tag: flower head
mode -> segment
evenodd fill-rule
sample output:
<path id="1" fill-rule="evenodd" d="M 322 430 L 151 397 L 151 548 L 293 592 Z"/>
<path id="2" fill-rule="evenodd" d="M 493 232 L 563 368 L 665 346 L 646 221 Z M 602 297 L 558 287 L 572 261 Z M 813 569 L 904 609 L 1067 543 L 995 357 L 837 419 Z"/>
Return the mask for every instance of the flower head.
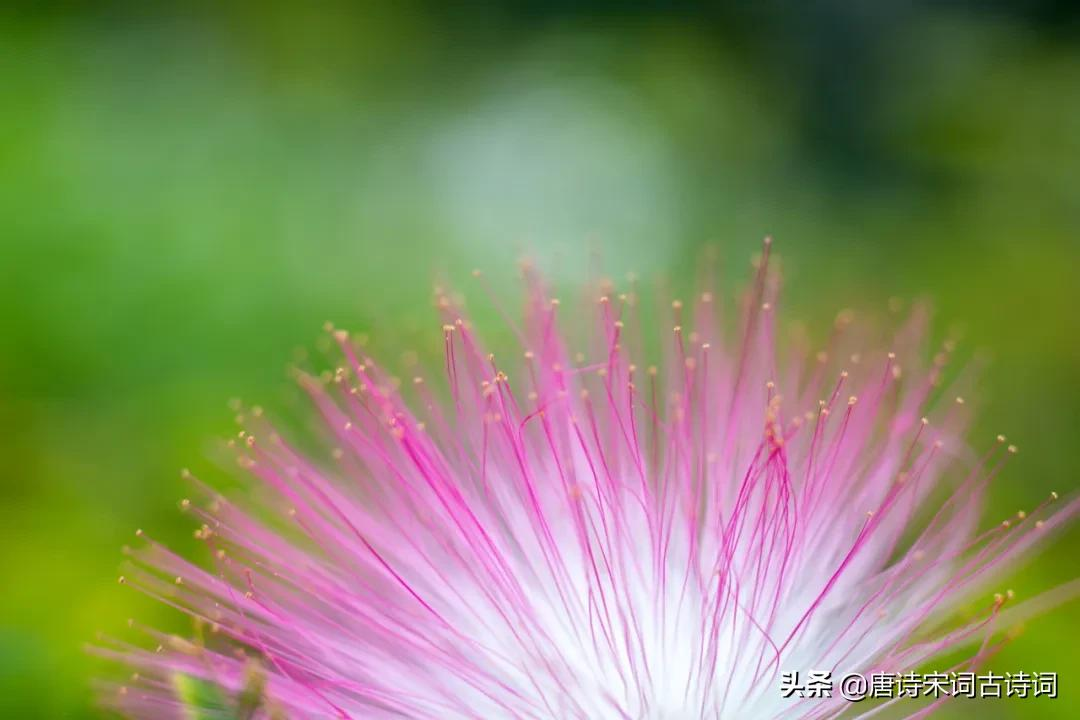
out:
<path id="1" fill-rule="evenodd" d="M 634 719 L 830 717 L 852 708 L 837 697 L 783 697 L 780 681 L 787 672 L 904 672 L 952 650 L 970 648 L 963 667 L 979 664 L 998 648 L 1012 594 L 992 585 L 1003 565 L 1018 559 L 1078 509 L 1074 501 L 1051 513 L 1052 498 L 986 529 L 980 520 L 984 491 L 1015 449 L 1005 440 L 965 443 L 970 405 L 959 395 L 968 379 L 948 369 L 953 346 L 926 353 L 925 313 L 916 309 L 888 343 L 876 349 L 847 312 L 840 315 L 825 349 L 814 353 L 794 341 L 777 352 L 776 287 L 767 240 L 753 284 L 736 310 L 728 313 L 713 290 L 671 305 L 656 365 L 647 365 L 640 296 L 602 288 L 588 312 L 563 309 L 530 271 L 519 358 L 507 363 L 487 353 L 457 303 L 443 296 L 444 380 L 397 382 L 343 333 L 330 329 L 342 359 L 333 372 L 298 375 L 320 415 L 327 452 L 301 451 L 276 431 L 259 407 L 242 411 L 244 428 L 232 445 L 255 490 L 235 502 L 207 490 L 205 502 L 185 502 L 212 562 L 195 565 L 145 537 L 122 580 L 193 616 L 199 632 L 189 640 L 147 629 L 157 650 L 117 645 L 97 649 L 137 669 L 133 681 L 105 688 L 106 701 L 133 717 L 237 717 L 478 719 Z M 560 328 L 568 323 L 585 332 L 583 353 L 573 352 Z"/>

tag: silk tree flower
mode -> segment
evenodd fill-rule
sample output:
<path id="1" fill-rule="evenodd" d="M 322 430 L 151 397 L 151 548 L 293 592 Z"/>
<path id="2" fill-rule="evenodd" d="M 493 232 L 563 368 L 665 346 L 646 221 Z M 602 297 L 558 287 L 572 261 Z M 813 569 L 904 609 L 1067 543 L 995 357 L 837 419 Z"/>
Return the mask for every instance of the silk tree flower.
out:
<path id="1" fill-rule="evenodd" d="M 507 364 L 486 351 L 456 300 L 439 295 L 445 360 L 438 383 L 419 377 L 401 383 L 375 363 L 346 332 L 330 330 L 341 365 L 320 375 L 297 372 L 320 417 L 325 451 L 298 450 L 257 407 L 241 411 L 244 429 L 231 444 L 254 488 L 233 501 L 205 488 L 202 501 L 183 501 L 209 551 L 206 563 L 192 563 L 143 535 L 122 580 L 195 618 L 196 634 L 187 639 L 143 627 L 149 642 L 103 641 L 96 650 L 135 671 L 124 683 L 102 683 L 103 702 L 134 718 L 275 718 L 557 719 L 822 718 L 883 709 L 827 697 L 783 698 L 780 685 L 783 672 L 904 672 L 965 650 L 961 669 L 973 669 L 995 653 L 1012 621 L 1054 601 L 1054 592 L 1022 602 L 998 584 L 1001 574 L 1075 514 L 1078 503 L 1046 500 L 1003 521 L 984 523 L 981 509 L 988 485 L 1016 449 L 1002 437 L 964 441 L 972 405 L 962 399 L 970 374 L 951 370 L 952 345 L 928 349 L 926 312 L 915 310 L 884 343 L 842 312 L 823 351 L 777 339 L 776 284 L 767 239 L 750 289 L 730 313 L 710 289 L 686 304 L 674 301 L 657 343 L 649 344 L 640 292 L 602 287 L 570 316 L 530 270 L 518 357 Z M 924 715 L 937 706 L 896 700 L 900 712 Z M 647 348 L 659 346 L 656 366 L 646 364 Z M 584 339 L 574 349 L 564 326 Z"/>

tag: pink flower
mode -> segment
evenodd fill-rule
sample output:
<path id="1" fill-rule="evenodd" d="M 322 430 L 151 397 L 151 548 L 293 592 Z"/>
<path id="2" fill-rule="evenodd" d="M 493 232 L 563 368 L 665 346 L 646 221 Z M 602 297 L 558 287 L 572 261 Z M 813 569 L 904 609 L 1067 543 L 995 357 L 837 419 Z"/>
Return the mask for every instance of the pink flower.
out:
<path id="1" fill-rule="evenodd" d="M 983 495 L 1015 448 L 1002 438 L 964 442 L 971 405 L 958 396 L 970 378 L 950 370 L 951 343 L 925 363 L 926 313 L 916 310 L 888 344 L 875 345 L 846 312 L 839 316 L 825 350 L 810 353 L 797 341 L 777 347 L 776 290 L 767 240 L 755 279 L 738 312 L 724 313 L 714 292 L 673 304 L 656 367 L 643 360 L 650 346 L 637 293 L 600 290 L 584 308 L 558 304 L 531 272 L 519 356 L 508 362 L 488 354 L 454 302 L 441 296 L 446 378 L 433 386 L 419 377 L 399 385 L 341 332 L 333 332 L 343 360 L 333 373 L 299 376 L 321 416 L 327 452 L 303 452 L 279 435 L 257 407 L 246 410 L 235 450 L 256 491 L 235 504 L 207 490 L 205 503 L 182 503 L 197 519 L 213 563 L 195 565 L 151 540 L 134 553 L 124 581 L 196 618 L 198 633 L 190 641 L 145 628 L 157 650 L 115 643 L 97 650 L 136 669 L 135 679 L 103 689 L 106 703 L 138 718 L 288 717 L 293 718 L 545 719 L 822 718 L 871 707 L 832 697 L 783 697 L 784 673 L 897 673 L 919 668 L 945 652 L 968 647 L 968 661 L 945 670 L 970 669 L 992 656 L 1012 621 L 1056 600 L 1053 594 L 1020 603 L 994 579 L 1076 512 L 1076 500 L 1051 515 L 1052 498 L 987 528 L 980 525 Z M 563 324 L 584 334 L 584 354 L 572 352 Z M 899 700 L 922 714 L 937 706 Z M 733 332 L 723 329 L 726 314 L 739 316 Z"/>

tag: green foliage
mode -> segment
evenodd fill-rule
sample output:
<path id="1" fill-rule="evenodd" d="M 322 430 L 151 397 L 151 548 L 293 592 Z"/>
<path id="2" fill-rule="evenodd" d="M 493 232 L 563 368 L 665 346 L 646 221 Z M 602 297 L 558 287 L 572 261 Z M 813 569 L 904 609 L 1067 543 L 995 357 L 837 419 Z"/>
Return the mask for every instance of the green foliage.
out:
<path id="1" fill-rule="evenodd" d="M 240 716 L 230 712 L 231 705 L 219 686 L 195 677 L 179 673 L 172 675 L 173 684 L 177 697 L 186 709 L 186 720 L 223 720 L 227 718 Z"/>

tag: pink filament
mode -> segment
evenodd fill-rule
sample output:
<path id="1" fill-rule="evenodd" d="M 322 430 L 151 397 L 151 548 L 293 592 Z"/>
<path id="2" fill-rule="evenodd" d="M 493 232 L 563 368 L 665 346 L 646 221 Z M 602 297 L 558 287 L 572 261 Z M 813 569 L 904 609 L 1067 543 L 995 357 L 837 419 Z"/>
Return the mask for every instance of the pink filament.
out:
<path id="1" fill-rule="evenodd" d="M 127 582 L 198 619 L 211 632 L 209 640 L 190 644 L 146 628 L 158 651 L 118 643 L 95 650 L 138 669 L 138 680 L 103 687 L 106 702 L 133 717 L 188 717 L 172 681 L 177 675 L 199 679 L 237 696 L 256 658 L 267 683 L 256 717 L 469 718 L 832 717 L 851 708 L 830 699 L 779 700 L 781 670 L 904 671 L 968 642 L 977 644 L 972 665 L 993 654 L 1002 599 L 986 599 L 975 616 L 955 617 L 959 605 L 1078 510 L 1074 500 L 1052 515 L 1047 502 L 1004 525 L 978 530 L 983 496 L 1011 449 L 1002 443 L 978 455 L 962 443 L 968 412 L 943 382 L 949 347 L 924 364 L 925 314 L 916 311 L 885 350 L 850 356 L 862 341 L 843 314 L 818 358 L 783 360 L 775 349 L 776 286 L 766 245 L 736 333 L 725 333 L 713 291 L 703 292 L 688 313 L 676 302 L 670 339 L 660 371 L 634 365 L 629 348 L 645 347 L 636 294 L 600 297 L 587 362 L 574 358 L 558 328 L 559 307 L 532 273 L 521 339 L 525 363 L 508 376 L 484 350 L 453 302 L 443 299 L 447 404 L 418 380 L 407 393 L 339 332 L 343 366 L 326 378 L 301 375 L 336 450 L 333 461 L 319 462 L 291 447 L 259 413 L 251 413 L 236 452 L 261 491 L 238 506 L 210 493 L 206 507 L 192 508 L 216 562 L 204 570 L 151 541 L 135 553 Z"/>

